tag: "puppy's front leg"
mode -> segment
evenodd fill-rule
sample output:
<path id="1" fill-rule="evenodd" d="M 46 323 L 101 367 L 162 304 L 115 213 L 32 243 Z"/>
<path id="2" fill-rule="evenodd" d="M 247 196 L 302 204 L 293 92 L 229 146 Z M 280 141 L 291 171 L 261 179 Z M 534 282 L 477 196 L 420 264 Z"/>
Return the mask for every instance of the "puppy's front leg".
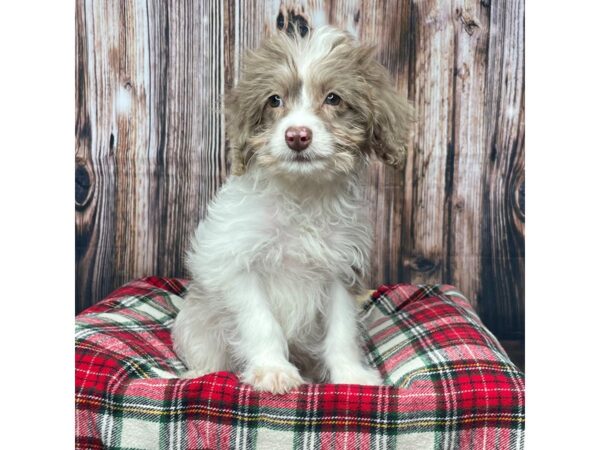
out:
<path id="1" fill-rule="evenodd" d="M 355 300 L 341 283 L 336 280 L 331 287 L 330 304 L 327 319 L 327 330 L 324 345 L 324 360 L 330 374 L 331 383 L 377 385 L 382 384 L 382 379 L 378 371 L 363 364 L 364 356 L 358 341 L 359 333 L 357 321 Z"/>
<path id="2" fill-rule="evenodd" d="M 304 383 L 297 368 L 288 361 L 288 347 L 283 331 L 273 315 L 266 300 L 266 294 L 261 285 L 259 278 L 254 274 L 245 274 L 236 279 L 237 288 L 233 290 L 231 299 L 234 303 L 236 323 L 239 338 L 235 345 L 235 352 L 246 364 L 242 377 L 242 381 L 252 385 L 255 389 L 279 394 L 284 393 Z"/>

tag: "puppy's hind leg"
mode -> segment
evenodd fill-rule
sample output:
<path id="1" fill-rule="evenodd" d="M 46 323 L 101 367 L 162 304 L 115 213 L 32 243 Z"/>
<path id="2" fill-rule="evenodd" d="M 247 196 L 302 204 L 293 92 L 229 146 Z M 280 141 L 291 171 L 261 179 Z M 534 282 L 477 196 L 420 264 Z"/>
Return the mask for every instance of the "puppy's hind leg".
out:
<path id="1" fill-rule="evenodd" d="M 179 374 L 179 378 L 197 378 L 212 373 L 222 371 L 230 371 L 228 360 L 225 347 L 212 335 L 198 333 L 190 339 L 191 347 L 184 361 L 189 370 Z"/>
<path id="2" fill-rule="evenodd" d="M 181 378 L 195 378 L 211 373 L 220 371 L 231 370 L 226 346 L 217 326 L 218 322 L 208 307 L 196 297 L 194 291 L 190 290 L 186 296 L 186 304 L 176 318 L 172 331 L 172 335 L 175 352 L 189 369 L 178 376 Z"/>

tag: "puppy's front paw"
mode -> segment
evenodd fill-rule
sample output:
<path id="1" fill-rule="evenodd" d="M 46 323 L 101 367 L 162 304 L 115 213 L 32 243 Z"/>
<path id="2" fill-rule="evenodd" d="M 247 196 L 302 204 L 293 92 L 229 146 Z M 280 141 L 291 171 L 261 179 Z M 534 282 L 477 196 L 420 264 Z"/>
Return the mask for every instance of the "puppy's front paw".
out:
<path id="1" fill-rule="evenodd" d="M 298 369 L 292 364 L 279 366 L 254 366 L 247 369 L 242 376 L 242 381 L 251 385 L 258 391 L 267 391 L 276 394 L 283 394 L 304 383 L 302 378 L 299 373 Z"/>
<path id="2" fill-rule="evenodd" d="M 355 366 L 342 369 L 332 370 L 331 375 L 331 382 L 337 384 L 349 384 L 372 385 L 383 385 L 383 380 L 378 370 L 361 366 Z"/>

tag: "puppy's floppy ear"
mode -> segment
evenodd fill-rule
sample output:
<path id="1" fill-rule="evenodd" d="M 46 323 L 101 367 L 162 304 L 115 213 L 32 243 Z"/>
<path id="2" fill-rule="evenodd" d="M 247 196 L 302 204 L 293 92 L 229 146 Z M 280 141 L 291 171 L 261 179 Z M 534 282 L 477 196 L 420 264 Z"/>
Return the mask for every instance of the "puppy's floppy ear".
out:
<path id="1" fill-rule="evenodd" d="M 368 150 L 372 151 L 385 163 L 394 167 L 403 167 L 406 160 L 411 129 L 414 122 L 414 114 L 413 109 L 406 99 L 395 90 L 390 76 L 386 68 L 373 58 L 373 51 L 371 48 L 369 62 L 365 71 L 365 77 L 369 87 L 369 97 L 372 110 L 371 122 L 368 131 Z"/>
<path id="2" fill-rule="evenodd" d="M 229 141 L 229 147 L 228 158 L 231 164 L 231 173 L 234 175 L 241 175 L 246 171 L 247 140 L 249 136 L 249 127 L 246 121 L 246 115 L 242 113 L 240 103 L 240 94 L 238 89 L 232 88 L 230 92 L 225 97 L 225 113 L 226 131 Z"/>

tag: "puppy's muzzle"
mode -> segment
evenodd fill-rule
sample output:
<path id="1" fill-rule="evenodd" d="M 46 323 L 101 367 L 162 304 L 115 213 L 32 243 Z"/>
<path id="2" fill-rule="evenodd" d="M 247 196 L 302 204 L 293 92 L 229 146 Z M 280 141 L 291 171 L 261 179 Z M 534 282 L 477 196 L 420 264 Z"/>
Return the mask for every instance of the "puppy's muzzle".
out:
<path id="1" fill-rule="evenodd" d="M 305 127 L 289 127 L 285 132 L 285 138 L 287 146 L 291 149 L 297 152 L 300 152 L 306 149 L 310 144 L 312 140 L 312 132 L 309 128 Z"/>

